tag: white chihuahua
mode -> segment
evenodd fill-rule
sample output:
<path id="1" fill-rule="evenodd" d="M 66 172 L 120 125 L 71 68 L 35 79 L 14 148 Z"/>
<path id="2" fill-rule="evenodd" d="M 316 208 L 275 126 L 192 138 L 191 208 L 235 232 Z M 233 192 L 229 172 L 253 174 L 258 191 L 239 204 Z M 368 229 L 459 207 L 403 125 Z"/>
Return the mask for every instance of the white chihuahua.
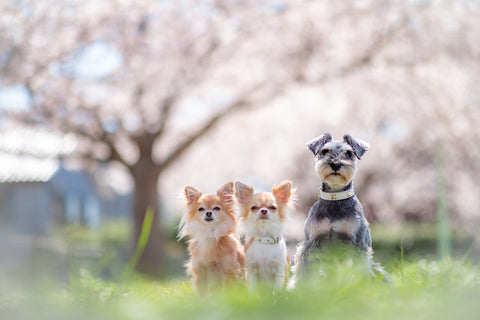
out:
<path id="1" fill-rule="evenodd" d="M 240 207 L 240 229 L 245 235 L 245 247 L 244 245 L 247 273 L 247 277 L 250 291 L 254 291 L 259 281 L 264 281 L 269 284 L 273 284 L 276 289 L 282 289 L 286 281 L 287 273 L 289 266 L 289 261 L 284 236 L 285 230 L 287 209 L 292 203 L 292 182 L 286 181 L 273 188 L 272 193 L 266 192 L 254 194 L 253 188 L 236 181 L 236 194 Z"/>

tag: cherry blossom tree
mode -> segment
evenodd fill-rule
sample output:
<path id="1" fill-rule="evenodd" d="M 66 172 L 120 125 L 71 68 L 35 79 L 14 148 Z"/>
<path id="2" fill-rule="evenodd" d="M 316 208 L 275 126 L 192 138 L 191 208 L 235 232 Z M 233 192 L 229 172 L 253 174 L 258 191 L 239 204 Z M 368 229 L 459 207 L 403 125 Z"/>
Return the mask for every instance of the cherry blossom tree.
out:
<path id="1" fill-rule="evenodd" d="M 174 164 L 187 162 L 185 155 L 207 135 L 228 124 L 236 140 L 241 135 L 246 145 L 235 146 L 238 150 L 252 148 L 251 138 L 258 134 L 256 125 L 245 125 L 240 129 L 232 118 L 255 118 L 260 111 L 271 107 L 276 98 L 290 99 L 291 113 L 273 113 L 266 125 L 276 128 L 275 122 L 286 123 L 271 140 L 287 131 L 293 136 L 307 139 L 322 131 L 365 133 L 377 150 L 376 161 L 366 162 L 359 174 L 358 191 L 365 195 L 367 206 L 374 217 L 415 212 L 426 203 L 431 209 L 435 204 L 435 191 L 422 183 L 432 179 L 424 179 L 411 190 L 416 172 L 423 172 L 427 177 L 436 176 L 432 161 L 438 143 L 460 150 L 473 175 L 478 171 L 478 149 L 472 148 L 473 137 L 479 138 L 479 131 L 476 125 L 479 96 L 475 87 L 478 72 L 478 4 L 473 1 L 345 1 L 155 1 L 138 1 L 134 3 L 113 0 L 109 1 L 28 1 L 1 3 L 0 32 L 0 81 L 2 86 L 22 85 L 29 92 L 30 109 L 11 116 L 31 125 L 40 125 L 76 134 L 80 142 L 77 154 L 87 160 L 122 163 L 134 181 L 134 206 L 132 213 L 135 241 L 139 236 L 146 210 L 151 207 L 155 213 L 150 237 L 138 269 L 151 273 L 159 271 L 165 258 L 162 224 L 162 199 L 158 191 L 166 176 L 184 176 Z M 308 153 L 291 157 L 290 176 L 298 179 L 300 195 L 313 184 L 303 169 Z M 292 147 L 283 154 L 301 154 L 298 148 Z M 410 198 L 426 188 L 425 198 Z M 285 141 L 268 144 L 287 148 Z M 248 161 L 239 157 L 238 162 L 245 166 Z M 300 118 L 296 127 L 292 114 Z M 459 161 L 454 155 L 449 165 Z M 291 116 L 286 122 L 276 120 Z M 387 157 L 381 152 L 391 150 Z"/>

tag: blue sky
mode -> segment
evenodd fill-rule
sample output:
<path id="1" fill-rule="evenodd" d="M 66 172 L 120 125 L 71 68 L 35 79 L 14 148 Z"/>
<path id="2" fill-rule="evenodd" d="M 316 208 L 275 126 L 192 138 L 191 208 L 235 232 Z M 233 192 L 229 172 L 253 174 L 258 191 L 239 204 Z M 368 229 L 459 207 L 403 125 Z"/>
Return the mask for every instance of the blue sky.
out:
<path id="1" fill-rule="evenodd" d="M 118 70 L 123 65 L 123 58 L 120 51 L 110 44 L 104 41 L 97 41 L 80 47 L 75 54 L 73 59 L 60 67 L 60 74 L 74 77 L 76 80 L 85 82 L 92 81 L 98 81 L 108 76 Z M 15 110 L 22 111 L 30 109 L 32 102 L 32 98 L 26 87 L 22 84 L 18 84 L 11 86 L 3 86 L 0 82 L 0 110 L 8 111 Z"/>
<path id="2" fill-rule="evenodd" d="M 31 104 L 31 98 L 30 94 L 25 86 L 21 85 L 15 85 L 13 86 L 0 86 L 0 110 L 8 111 L 13 110 L 17 110 L 21 111 L 29 109 Z"/>

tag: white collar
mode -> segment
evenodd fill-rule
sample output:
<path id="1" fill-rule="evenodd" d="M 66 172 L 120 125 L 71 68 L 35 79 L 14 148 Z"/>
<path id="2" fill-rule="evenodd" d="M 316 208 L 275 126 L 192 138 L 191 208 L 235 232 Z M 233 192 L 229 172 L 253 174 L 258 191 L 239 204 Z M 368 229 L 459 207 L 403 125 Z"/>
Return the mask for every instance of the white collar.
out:
<path id="1" fill-rule="evenodd" d="M 259 242 L 265 244 L 275 244 L 279 243 L 280 239 L 280 237 L 270 237 L 272 236 L 265 237 L 255 236 L 254 239 L 255 242 Z"/>
<path id="2" fill-rule="evenodd" d="M 331 201 L 342 200 L 350 198 L 354 196 L 354 191 L 353 187 L 345 191 L 339 192 L 325 192 L 320 189 L 319 190 L 319 197 L 324 200 Z"/>

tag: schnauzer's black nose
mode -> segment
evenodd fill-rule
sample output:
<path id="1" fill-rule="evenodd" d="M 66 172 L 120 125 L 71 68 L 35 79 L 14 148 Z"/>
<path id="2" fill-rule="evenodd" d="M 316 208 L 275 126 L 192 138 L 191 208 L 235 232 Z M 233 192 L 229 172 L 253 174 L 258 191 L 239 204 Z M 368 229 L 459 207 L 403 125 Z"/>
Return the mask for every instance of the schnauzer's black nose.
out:
<path id="1" fill-rule="evenodd" d="M 342 165 L 338 163 L 331 163 L 330 166 L 332 170 L 337 171 L 341 168 Z"/>
<path id="2" fill-rule="evenodd" d="M 263 215 L 267 214 L 268 212 L 266 209 L 262 209 L 261 212 Z"/>
<path id="3" fill-rule="evenodd" d="M 208 217 L 211 217 L 212 216 L 212 212 L 209 211 L 204 214 Z"/>

